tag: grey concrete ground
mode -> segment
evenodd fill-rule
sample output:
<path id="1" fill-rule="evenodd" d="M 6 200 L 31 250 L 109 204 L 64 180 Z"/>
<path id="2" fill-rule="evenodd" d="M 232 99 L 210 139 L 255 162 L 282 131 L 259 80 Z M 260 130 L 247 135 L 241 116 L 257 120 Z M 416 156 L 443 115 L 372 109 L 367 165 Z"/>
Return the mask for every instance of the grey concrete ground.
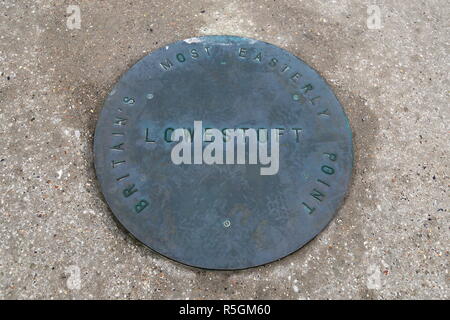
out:
<path id="1" fill-rule="evenodd" d="M 268 1 L 185 1 L 113 0 L 27 1 L 1 0 L 0 8 L 0 299 L 31 298 L 116 298 L 183 299 L 228 298 L 309 299 L 327 298 L 389 299 L 424 298 L 447 299 L 449 294 L 449 78 L 449 2 L 444 0 L 362 1 Z M 104 99 L 120 75 L 147 53 L 173 41 L 205 34 L 228 34 L 252 37 L 275 44 L 296 54 L 320 72 L 329 82 L 346 110 L 354 133 L 355 167 L 352 185 L 347 198 L 337 217 L 324 232 L 300 251 L 282 260 L 262 267 L 236 272 L 214 272 L 185 267 L 153 253 L 126 234 L 115 222 L 99 191 L 93 167 L 92 143 L 95 124 Z M 66 8 L 77 4 L 81 12 L 81 29 L 68 30 Z M 369 29 L 367 7 L 375 2 L 381 10 L 381 29 Z"/>

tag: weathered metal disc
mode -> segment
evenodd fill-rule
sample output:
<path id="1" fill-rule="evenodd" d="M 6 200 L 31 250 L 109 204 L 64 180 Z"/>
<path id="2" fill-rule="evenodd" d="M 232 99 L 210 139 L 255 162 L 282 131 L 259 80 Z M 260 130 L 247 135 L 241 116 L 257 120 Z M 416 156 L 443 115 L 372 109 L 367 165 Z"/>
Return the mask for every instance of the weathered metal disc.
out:
<path id="1" fill-rule="evenodd" d="M 176 42 L 157 50 L 142 59 L 123 75 L 107 98 L 96 128 L 94 149 L 96 170 L 103 194 L 114 215 L 128 231 L 147 246 L 165 256 L 188 265 L 211 269 L 240 269 L 261 265 L 281 258 L 299 249 L 318 234 L 331 220 L 342 202 L 350 181 L 352 166 L 352 143 L 351 130 L 343 109 L 330 88 L 321 76 L 305 63 L 290 53 L 271 44 L 246 38 L 227 36 L 207 36 Z M 194 128 L 194 121 L 203 121 L 203 128 L 264 128 L 268 129 L 283 128 L 280 138 L 279 171 L 272 175 L 261 175 L 262 164 L 174 164 L 171 159 L 171 151 L 178 142 L 170 142 L 174 128 Z"/>

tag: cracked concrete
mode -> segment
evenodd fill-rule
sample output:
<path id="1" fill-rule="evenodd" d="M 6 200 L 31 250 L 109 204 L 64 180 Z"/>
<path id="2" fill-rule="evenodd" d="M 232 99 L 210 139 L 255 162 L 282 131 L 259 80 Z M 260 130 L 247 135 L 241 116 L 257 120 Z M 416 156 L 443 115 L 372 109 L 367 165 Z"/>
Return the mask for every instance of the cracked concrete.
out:
<path id="1" fill-rule="evenodd" d="M 448 35 L 450 7 L 446 1 L 376 1 L 381 10 L 381 29 L 368 29 L 367 24 L 369 1 L 173 1 L 36 1 L 0 1 L 0 142 L 0 299 L 42 298 L 47 299 L 137 298 L 156 299 L 283 299 L 421 299 L 448 299 L 449 289 L 449 138 L 449 39 Z M 120 75 L 146 54 L 168 43 L 204 34 L 228 34 L 251 37 L 272 43 L 294 53 L 317 70 L 331 85 L 346 111 L 354 133 L 355 165 L 353 180 L 348 196 L 336 219 L 314 240 L 293 255 L 265 266 L 237 272 L 203 271 L 175 263 L 152 252 L 132 238 L 116 224 L 99 191 L 93 167 L 92 140 L 97 117 L 107 94 Z M 78 4 L 81 14 L 80 29 L 68 30 L 66 7 Z"/>

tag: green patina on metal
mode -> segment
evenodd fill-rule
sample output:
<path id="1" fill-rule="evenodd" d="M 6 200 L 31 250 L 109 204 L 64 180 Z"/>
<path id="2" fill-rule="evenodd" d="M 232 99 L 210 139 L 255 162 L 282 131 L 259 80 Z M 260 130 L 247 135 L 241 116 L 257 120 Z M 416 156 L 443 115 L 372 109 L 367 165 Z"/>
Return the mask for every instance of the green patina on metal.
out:
<path id="1" fill-rule="evenodd" d="M 119 222 L 139 240 L 162 255 L 188 265 L 211 269 L 241 269 L 261 265 L 281 258 L 299 249 L 318 234 L 331 221 L 343 200 L 351 178 L 353 156 L 351 132 L 347 117 L 331 89 L 319 74 L 294 55 L 273 45 L 252 39 L 230 36 L 207 36 L 179 41 L 159 49 L 145 57 L 123 75 L 106 100 L 97 125 L 94 144 L 96 173 L 106 200 Z M 262 141 L 259 129 L 277 129 L 279 141 L 279 168 L 273 175 L 261 175 L 262 162 L 246 161 L 232 164 L 224 160 L 222 164 L 188 163 L 175 164 L 171 159 L 171 152 L 179 142 L 172 139 L 177 128 L 184 128 L 192 141 L 214 129 L 223 134 L 201 140 L 202 150 L 210 150 L 213 143 L 227 147 L 227 130 L 238 128 L 249 133 L 255 128 L 259 144 L 270 138 L 265 132 Z M 194 121 L 203 121 L 203 129 L 195 134 Z M 249 146 L 245 150 L 245 159 L 250 159 Z"/>

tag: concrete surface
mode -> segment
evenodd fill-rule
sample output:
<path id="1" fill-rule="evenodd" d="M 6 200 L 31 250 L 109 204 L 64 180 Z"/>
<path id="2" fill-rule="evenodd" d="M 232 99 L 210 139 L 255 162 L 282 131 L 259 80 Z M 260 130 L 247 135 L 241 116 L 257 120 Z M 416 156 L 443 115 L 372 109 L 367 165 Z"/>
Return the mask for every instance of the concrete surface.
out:
<path id="1" fill-rule="evenodd" d="M 0 1 L 0 299 L 46 298 L 82 298 L 206 299 L 449 299 L 449 1 L 376 1 L 381 10 L 381 29 L 368 29 L 368 5 L 375 1 Z M 108 92 L 119 76 L 144 55 L 167 43 L 204 34 L 233 34 L 267 41 L 295 53 L 321 73 L 333 87 L 350 119 L 355 138 L 355 176 L 344 206 L 324 233 L 298 252 L 274 264 L 239 272 L 212 272 L 185 267 L 153 253 L 119 229 L 97 188 L 92 159 L 92 137 L 97 117 Z M 81 29 L 68 30 L 66 7 L 77 4 L 81 10 Z"/>

